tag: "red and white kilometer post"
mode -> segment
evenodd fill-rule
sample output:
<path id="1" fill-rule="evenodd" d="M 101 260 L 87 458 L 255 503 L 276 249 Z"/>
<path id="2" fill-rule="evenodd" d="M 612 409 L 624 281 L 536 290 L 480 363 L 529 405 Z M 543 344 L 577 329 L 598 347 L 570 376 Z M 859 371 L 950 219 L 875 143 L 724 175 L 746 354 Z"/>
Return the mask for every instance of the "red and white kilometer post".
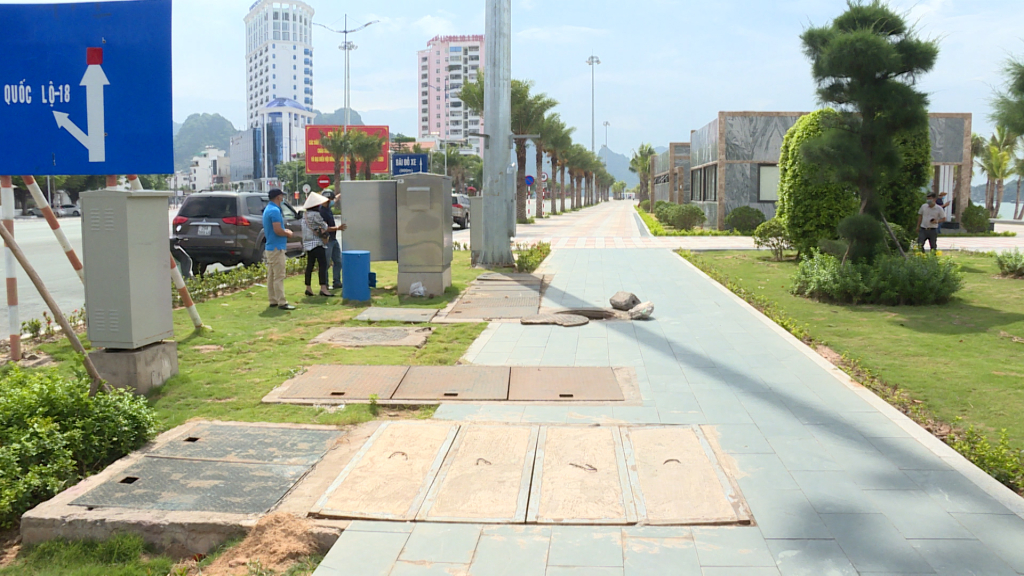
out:
<path id="1" fill-rule="evenodd" d="M 6 287 L 8 310 L 10 345 L 10 359 L 15 362 L 21 360 L 21 328 L 18 304 L 17 275 L 17 265 L 14 254 L 5 242 L 4 264 L 6 275 Z M 15 200 L 12 178 L 8 176 L 0 176 L 0 204 L 2 208 L 2 225 L 13 235 L 14 230 Z"/>
<path id="2" fill-rule="evenodd" d="M 171 275 L 174 284 L 196 330 L 204 327 L 196 307 L 189 293 L 181 273 L 173 256 L 170 256 Z M 136 191 L 143 190 L 143 187 L 137 175 L 128 175 L 127 178 L 130 184 L 131 190 Z"/>
<path id="3" fill-rule="evenodd" d="M 73 247 L 68 240 L 49 204 L 44 196 L 40 187 L 32 176 L 22 176 L 37 206 L 41 207 L 42 213 L 65 253 L 68 259 L 79 278 L 84 284 L 84 275 L 82 263 L 75 252 Z"/>

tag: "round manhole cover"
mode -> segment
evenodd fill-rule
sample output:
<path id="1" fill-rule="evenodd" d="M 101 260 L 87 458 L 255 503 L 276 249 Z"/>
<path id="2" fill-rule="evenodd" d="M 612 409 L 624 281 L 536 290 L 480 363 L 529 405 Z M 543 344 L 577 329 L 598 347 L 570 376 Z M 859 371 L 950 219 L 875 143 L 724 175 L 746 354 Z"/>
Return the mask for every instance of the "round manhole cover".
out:
<path id="1" fill-rule="evenodd" d="M 525 317 L 521 319 L 521 324 L 528 325 L 557 325 L 565 327 L 572 327 L 585 325 L 589 323 L 589 319 L 583 316 L 559 313 L 557 314 L 542 314 Z"/>
<path id="2" fill-rule="evenodd" d="M 556 312 L 557 315 L 568 315 L 581 316 L 593 320 L 604 320 L 617 318 L 618 316 L 614 310 L 598 308 L 581 308 L 577 309 L 572 309 Z"/>
<path id="3" fill-rule="evenodd" d="M 371 346 L 422 346 L 433 330 L 429 328 L 375 327 L 365 328 L 350 328 L 346 327 L 331 329 L 315 338 L 312 343 L 325 343 L 334 345 L 358 347 Z"/>

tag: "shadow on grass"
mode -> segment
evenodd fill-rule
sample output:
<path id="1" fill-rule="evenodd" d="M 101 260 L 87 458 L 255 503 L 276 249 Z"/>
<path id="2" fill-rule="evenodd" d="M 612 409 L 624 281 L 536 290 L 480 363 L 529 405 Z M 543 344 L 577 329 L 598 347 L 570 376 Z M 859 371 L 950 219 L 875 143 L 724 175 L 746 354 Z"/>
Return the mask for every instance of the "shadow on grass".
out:
<path id="1" fill-rule="evenodd" d="M 953 335 L 983 333 L 1024 321 L 1024 314 L 1003 311 L 993 308 L 969 304 L 955 300 L 949 304 L 920 307 L 905 306 L 884 308 L 886 310 L 899 313 L 902 318 L 894 318 L 890 322 L 917 332 L 933 334 Z"/>

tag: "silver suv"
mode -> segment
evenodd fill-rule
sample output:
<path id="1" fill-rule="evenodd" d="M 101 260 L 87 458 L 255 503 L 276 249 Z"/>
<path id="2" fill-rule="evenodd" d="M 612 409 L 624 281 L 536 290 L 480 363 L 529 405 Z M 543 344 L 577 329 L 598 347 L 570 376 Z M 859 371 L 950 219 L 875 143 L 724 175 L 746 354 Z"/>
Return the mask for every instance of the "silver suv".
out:
<path id="1" fill-rule="evenodd" d="M 453 222 L 458 225 L 460 229 L 465 229 L 469 227 L 470 223 L 470 200 L 468 196 L 463 194 L 452 194 L 452 206 Z"/>
<path id="2" fill-rule="evenodd" d="M 197 275 L 210 264 L 220 264 L 227 267 L 239 264 L 252 265 L 262 261 L 266 243 L 262 217 L 264 208 L 269 204 L 268 194 L 259 192 L 208 192 L 188 195 L 172 222 L 172 238 L 192 259 L 194 271 Z M 284 202 L 282 209 L 286 227 L 296 234 L 289 240 L 287 252 L 290 257 L 302 255 L 301 212 Z"/>

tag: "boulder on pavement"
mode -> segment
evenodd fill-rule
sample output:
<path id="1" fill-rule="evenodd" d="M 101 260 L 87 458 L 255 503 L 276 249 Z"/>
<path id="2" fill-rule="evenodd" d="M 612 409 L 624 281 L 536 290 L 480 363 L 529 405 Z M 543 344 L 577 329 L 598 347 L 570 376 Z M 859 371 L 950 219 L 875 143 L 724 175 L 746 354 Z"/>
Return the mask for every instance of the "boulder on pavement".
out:
<path id="1" fill-rule="evenodd" d="M 628 292 L 620 291 L 610 298 L 610 304 L 614 309 L 624 311 L 629 311 L 641 303 L 639 299 L 635 294 Z"/>
<path id="2" fill-rule="evenodd" d="M 652 316 L 654 309 L 653 303 L 649 301 L 638 304 L 638 305 L 629 310 L 629 315 L 632 320 L 644 320 L 648 319 Z"/>

